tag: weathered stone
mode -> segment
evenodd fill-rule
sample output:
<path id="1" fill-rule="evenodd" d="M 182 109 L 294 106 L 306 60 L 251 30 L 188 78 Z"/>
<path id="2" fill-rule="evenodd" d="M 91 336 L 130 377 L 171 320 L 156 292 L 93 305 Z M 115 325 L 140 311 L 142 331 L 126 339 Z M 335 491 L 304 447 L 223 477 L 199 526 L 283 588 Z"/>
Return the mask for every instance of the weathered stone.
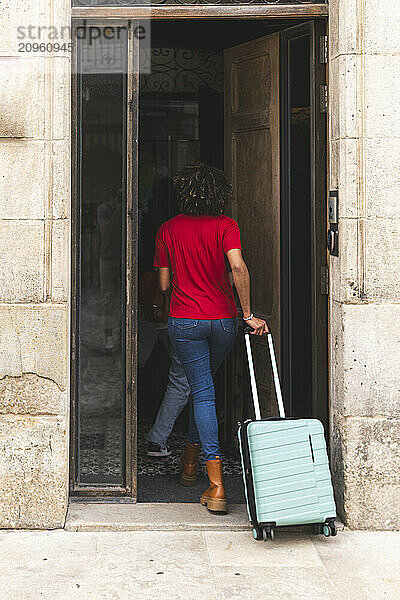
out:
<path id="1" fill-rule="evenodd" d="M 19 47 L 19 43 L 24 42 L 35 42 L 39 41 L 36 33 L 38 27 L 47 27 L 50 23 L 50 6 L 47 0 L 27 0 L 23 2 L 16 0 L 2 0 L 1 9 L 3 23 L 8 25 L 2 28 L 2 34 L 0 42 L 0 56 L 12 56 L 20 58 L 21 54 Z"/>
<path id="2" fill-rule="evenodd" d="M 345 219 L 339 218 L 339 257 L 330 257 L 329 261 L 331 273 L 331 292 L 333 300 L 350 303 L 358 303 L 362 301 L 374 301 L 397 302 L 400 297 L 399 259 L 400 255 L 400 219 Z"/>
<path id="3" fill-rule="evenodd" d="M 342 465 L 339 461 L 335 470 L 342 469 L 343 473 L 343 501 L 345 524 L 354 529 L 397 529 L 400 521 L 400 419 L 391 419 L 379 417 L 368 418 L 352 417 L 340 417 L 336 415 L 337 427 L 340 433 Z"/>
<path id="4" fill-rule="evenodd" d="M 364 156 L 365 164 L 366 215 L 368 219 L 377 218 L 399 218 L 400 163 L 400 138 L 396 137 L 382 143 L 382 139 L 374 138 L 365 140 L 365 152 Z"/>
<path id="5" fill-rule="evenodd" d="M 398 302 L 400 298 L 400 279 L 399 275 L 400 265 L 400 218 L 395 219 L 370 219 L 366 221 L 366 257 L 365 261 L 366 267 L 366 295 L 369 300 L 374 300 L 389 302 Z M 388 356 L 387 360 L 391 361 Z"/>
<path id="6" fill-rule="evenodd" d="M 57 33 L 59 37 L 56 40 L 61 41 L 68 43 L 70 41 L 68 29 L 71 23 L 71 11 L 72 3 L 68 0 L 53 0 L 52 5 L 52 23 L 57 29 Z"/>
<path id="7" fill-rule="evenodd" d="M 20 141 L 8 141 L 0 143 L 0 219 L 43 219 L 45 214 L 45 204 L 48 186 L 46 144 L 42 142 Z"/>
<path id="8" fill-rule="evenodd" d="M 358 33 L 358 29 L 360 21 L 359 8 L 359 3 L 353 0 L 348 1 L 338 0 L 330 0 L 329 5 L 329 54 L 331 60 L 339 55 L 348 54 L 354 54 L 358 52 L 358 41 L 359 37 Z"/>
<path id="9" fill-rule="evenodd" d="M 348 507 L 344 505 L 345 484 L 344 461 L 344 456 L 346 452 L 344 445 L 344 433 L 342 427 L 342 418 L 339 411 L 335 404 L 336 396 L 332 398 L 332 410 L 330 430 L 330 462 L 333 487 L 338 517 L 346 524 L 347 515 L 346 511 Z"/>
<path id="10" fill-rule="evenodd" d="M 199 503 L 144 503 L 140 502 L 133 504 L 116 504 L 108 505 L 92 503 L 72 503 L 69 507 L 65 527 L 67 531 L 81 532 L 100 531 L 179 531 L 211 530 L 236 531 L 248 531 L 251 527 L 245 505 L 241 504 L 229 504 L 229 512 L 217 520 L 212 512 L 204 511 Z"/>
<path id="11" fill-rule="evenodd" d="M 44 275 L 43 270 L 44 248 L 44 225 L 42 221 L 0 221 L 0 246 L 2 250 L 0 265 L 0 300 L 7 302 L 25 302 L 29 301 L 38 302 L 44 299 Z"/>
<path id="12" fill-rule="evenodd" d="M 392 0 L 364 0 L 365 9 L 364 16 L 365 49 L 366 53 L 391 55 L 396 54 L 400 54 L 398 39 L 400 26 L 400 3 Z M 390 55 L 387 60 L 391 60 Z"/>
<path id="13" fill-rule="evenodd" d="M 334 540 L 328 540 L 321 536 L 313 536 L 313 544 L 319 555 L 326 571 L 335 587 L 336 597 L 342 600 L 398 600 L 400 585 L 400 533 L 389 531 L 376 532 L 366 531 L 351 531 L 347 530 L 339 533 Z"/>
<path id="14" fill-rule="evenodd" d="M 12 377 L 6 376 L 0 380 L 0 414 L 18 414 L 41 415 L 49 414 L 58 415 L 65 414 L 68 406 L 68 399 L 66 391 L 61 391 L 57 384 L 50 380 L 30 373 L 17 377 Z"/>
<path id="15" fill-rule="evenodd" d="M 330 284 L 330 292 L 333 299 L 339 301 L 358 302 L 360 297 L 360 287 L 358 279 L 358 257 L 357 252 L 358 248 L 359 224 L 358 219 L 343 219 L 339 218 L 339 256 L 335 257 L 331 256 L 329 261 L 331 277 Z"/>
<path id="16" fill-rule="evenodd" d="M 63 219 L 70 217 L 71 193 L 71 170 L 70 166 L 71 150 L 69 141 L 57 141 L 52 144 L 53 179 L 52 192 L 52 217 L 55 219 Z"/>
<path id="17" fill-rule="evenodd" d="M 52 299 L 56 302 L 68 301 L 70 273 L 70 224 L 69 220 L 61 219 L 63 220 L 56 220 L 51 222 L 52 256 L 51 282 L 52 292 Z"/>
<path id="18" fill-rule="evenodd" d="M 62 139 L 66 140 L 70 140 L 71 122 L 71 66 L 70 59 L 66 57 L 55 57 L 52 61 L 53 70 L 52 109 L 53 127 L 52 136 L 54 140 Z"/>
<path id="19" fill-rule="evenodd" d="M 360 144 L 360 140 L 351 138 L 344 138 L 331 141 L 330 180 L 330 189 L 337 189 L 339 193 L 339 214 L 340 218 L 356 218 L 359 214 L 360 207 L 359 170 Z"/>
<path id="20" fill-rule="evenodd" d="M 361 107 L 359 98 L 357 74 L 361 68 L 361 64 L 360 57 L 356 55 L 341 55 L 331 61 L 330 65 L 329 80 L 329 86 L 330 92 L 329 99 L 330 125 L 331 137 L 333 140 L 347 137 L 354 138 L 359 137 L 359 120 Z"/>
<path id="21" fill-rule="evenodd" d="M 343 415 L 371 417 L 377 416 L 400 417 L 400 387 L 398 374 L 400 362 L 400 329 L 393 325 L 400 322 L 400 305 L 368 305 L 343 305 L 341 312 L 341 323 L 338 334 L 340 341 L 334 356 L 336 375 L 335 380 L 340 381 L 342 398 L 338 407 Z"/>
<path id="22" fill-rule="evenodd" d="M 64 525 L 67 506 L 68 474 L 68 451 L 66 424 L 65 420 L 53 417 L 11 416 L 0 416 L 0 528 L 56 528 Z"/>
<path id="23" fill-rule="evenodd" d="M 48 87 L 50 80 L 47 70 L 49 66 L 48 60 L 41 58 L 26 58 L 0 57 L 0 136 L 14 138 L 36 138 L 43 139 L 50 124 L 48 109 L 49 98 Z"/>
<path id="24" fill-rule="evenodd" d="M 400 111 L 400 103 L 395 101 L 398 96 L 398 80 L 400 69 L 400 55 L 390 57 L 377 55 L 369 55 L 365 57 L 365 133 L 367 137 L 375 137 L 383 143 L 391 143 L 383 138 L 392 138 L 399 135 Z"/>
<path id="25" fill-rule="evenodd" d="M 47 378 L 55 382 L 63 391 L 67 387 L 67 352 L 69 347 L 68 342 L 69 337 L 67 327 L 67 306 L 44 304 L 46 305 L 24 305 L 0 306 L 0 377 L 8 376 L 20 376 L 25 373 L 33 373 L 41 377 Z"/>

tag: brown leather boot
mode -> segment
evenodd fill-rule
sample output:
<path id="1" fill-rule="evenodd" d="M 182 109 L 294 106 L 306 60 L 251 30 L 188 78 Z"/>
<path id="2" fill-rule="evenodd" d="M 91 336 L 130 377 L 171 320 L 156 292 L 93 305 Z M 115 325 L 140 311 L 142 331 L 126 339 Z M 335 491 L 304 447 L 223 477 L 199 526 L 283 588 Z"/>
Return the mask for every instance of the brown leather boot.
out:
<path id="1" fill-rule="evenodd" d="M 202 494 L 200 501 L 201 505 L 207 506 L 210 511 L 219 512 L 227 512 L 227 501 L 223 483 L 222 470 L 222 462 L 220 458 L 212 460 L 207 460 L 206 463 L 208 475 L 210 482 L 210 487 Z"/>
<path id="2" fill-rule="evenodd" d="M 180 470 L 181 468 L 181 477 L 180 481 L 182 485 L 187 487 L 194 486 L 197 482 L 198 461 L 200 449 L 200 446 L 191 444 L 189 441 L 186 441 L 185 447 L 181 457 Z"/>

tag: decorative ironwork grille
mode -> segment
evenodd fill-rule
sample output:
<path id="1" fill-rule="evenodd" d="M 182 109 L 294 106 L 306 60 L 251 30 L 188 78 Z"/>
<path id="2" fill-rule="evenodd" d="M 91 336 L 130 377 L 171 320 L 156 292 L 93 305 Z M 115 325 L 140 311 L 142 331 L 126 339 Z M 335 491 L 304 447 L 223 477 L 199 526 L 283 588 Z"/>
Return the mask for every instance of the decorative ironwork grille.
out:
<path id="1" fill-rule="evenodd" d="M 224 80 L 223 55 L 215 52 L 193 49 L 157 48 L 152 48 L 151 53 L 151 72 L 141 74 L 141 92 L 175 92 L 196 94 L 200 86 L 206 86 L 218 91 L 223 92 Z M 144 60 L 148 63 L 150 58 L 145 55 Z"/>
<path id="2" fill-rule="evenodd" d="M 113 7 L 118 6 L 128 7 L 133 6 L 137 6 L 178 5 L 257 5 L 284 5 L 319 4 L 326 4 L 328 0 L 72 0 L 72 6 L 96 7 L 105 6 Z"/>

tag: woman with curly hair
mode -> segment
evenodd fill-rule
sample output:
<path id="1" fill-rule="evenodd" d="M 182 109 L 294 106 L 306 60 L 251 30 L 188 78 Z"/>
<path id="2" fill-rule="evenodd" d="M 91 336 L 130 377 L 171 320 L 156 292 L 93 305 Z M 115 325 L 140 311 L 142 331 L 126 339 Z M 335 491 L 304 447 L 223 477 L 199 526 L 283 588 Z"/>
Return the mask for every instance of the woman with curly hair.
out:
<path id="1" fill-rule="evenodd" d="M 180 360 L 188 381 L 191 393 L 190 414 L 188 435 L 181 463 L 182 468 L 181 483 L 188 486 L 196 484 L 200 444 L 206 463 L 210 486 L 202 495 L 200 502 L 212 511 L 227 512 L 227 501 L 222 476 L 221 450 L 219 445 L 213 376 L 233 346 L 238 331 L 238 313 L 225 262 L 225 255 L 229 262 L 243 312 L 243 318 L 258 336 L 268 331 L 266 323 L 252 314 L 250 304 L 250 282 L 248 270 L 242 256 L 239 227 L 235 221 L 224 214 L 224 209 L 232 200 L 232 188 L 224 173 L 218 169 L 199 162 L 191 162 L 173 180 L 181 210 L 180 214 L 163 224 L 157 232 L 154 265 L 159 268 L 160 285 L 164 294 L 168 294 L 172 283 L 172 292 L 168 325 L 168 332 L 173 347 Z"/>

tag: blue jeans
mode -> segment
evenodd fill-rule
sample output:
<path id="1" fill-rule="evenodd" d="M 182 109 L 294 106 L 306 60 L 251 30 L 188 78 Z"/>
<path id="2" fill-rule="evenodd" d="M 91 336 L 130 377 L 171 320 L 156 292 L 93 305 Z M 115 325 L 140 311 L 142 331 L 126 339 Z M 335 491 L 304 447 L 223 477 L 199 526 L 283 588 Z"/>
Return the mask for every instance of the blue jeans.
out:
<path id="1" fill-rule="evenodd" d="M 218 427 L 215 402 L 215 392 L 213 376 L 233 346 L 237 335 L 238 323 L 237 317 L 211 320 L 188 319 L 169 317 L 168 324 L 168 331 L 172 345 L 179 358 L 186 375 L 191 390 L 191 404 L 188 439 L 192 444 L 201 442 L 204 457 L 207 461 L 221 455 L 218 437 Z"/>
<path id="2" fill-rule="evenodd" d="M 158 444 L 162 447 L 166 446 L 167 440 L 180 413 L 189 400 L 190 390 L 185 373 L 177 355 L 171 346 L 168 334 L 168 329 L 157 329 L 158 337 L 163 344 L 168 353 L 171 362 L 170 364 L 167 388 L 165 393 L 154 424 L 146 437 L 147 440 Z"/>

